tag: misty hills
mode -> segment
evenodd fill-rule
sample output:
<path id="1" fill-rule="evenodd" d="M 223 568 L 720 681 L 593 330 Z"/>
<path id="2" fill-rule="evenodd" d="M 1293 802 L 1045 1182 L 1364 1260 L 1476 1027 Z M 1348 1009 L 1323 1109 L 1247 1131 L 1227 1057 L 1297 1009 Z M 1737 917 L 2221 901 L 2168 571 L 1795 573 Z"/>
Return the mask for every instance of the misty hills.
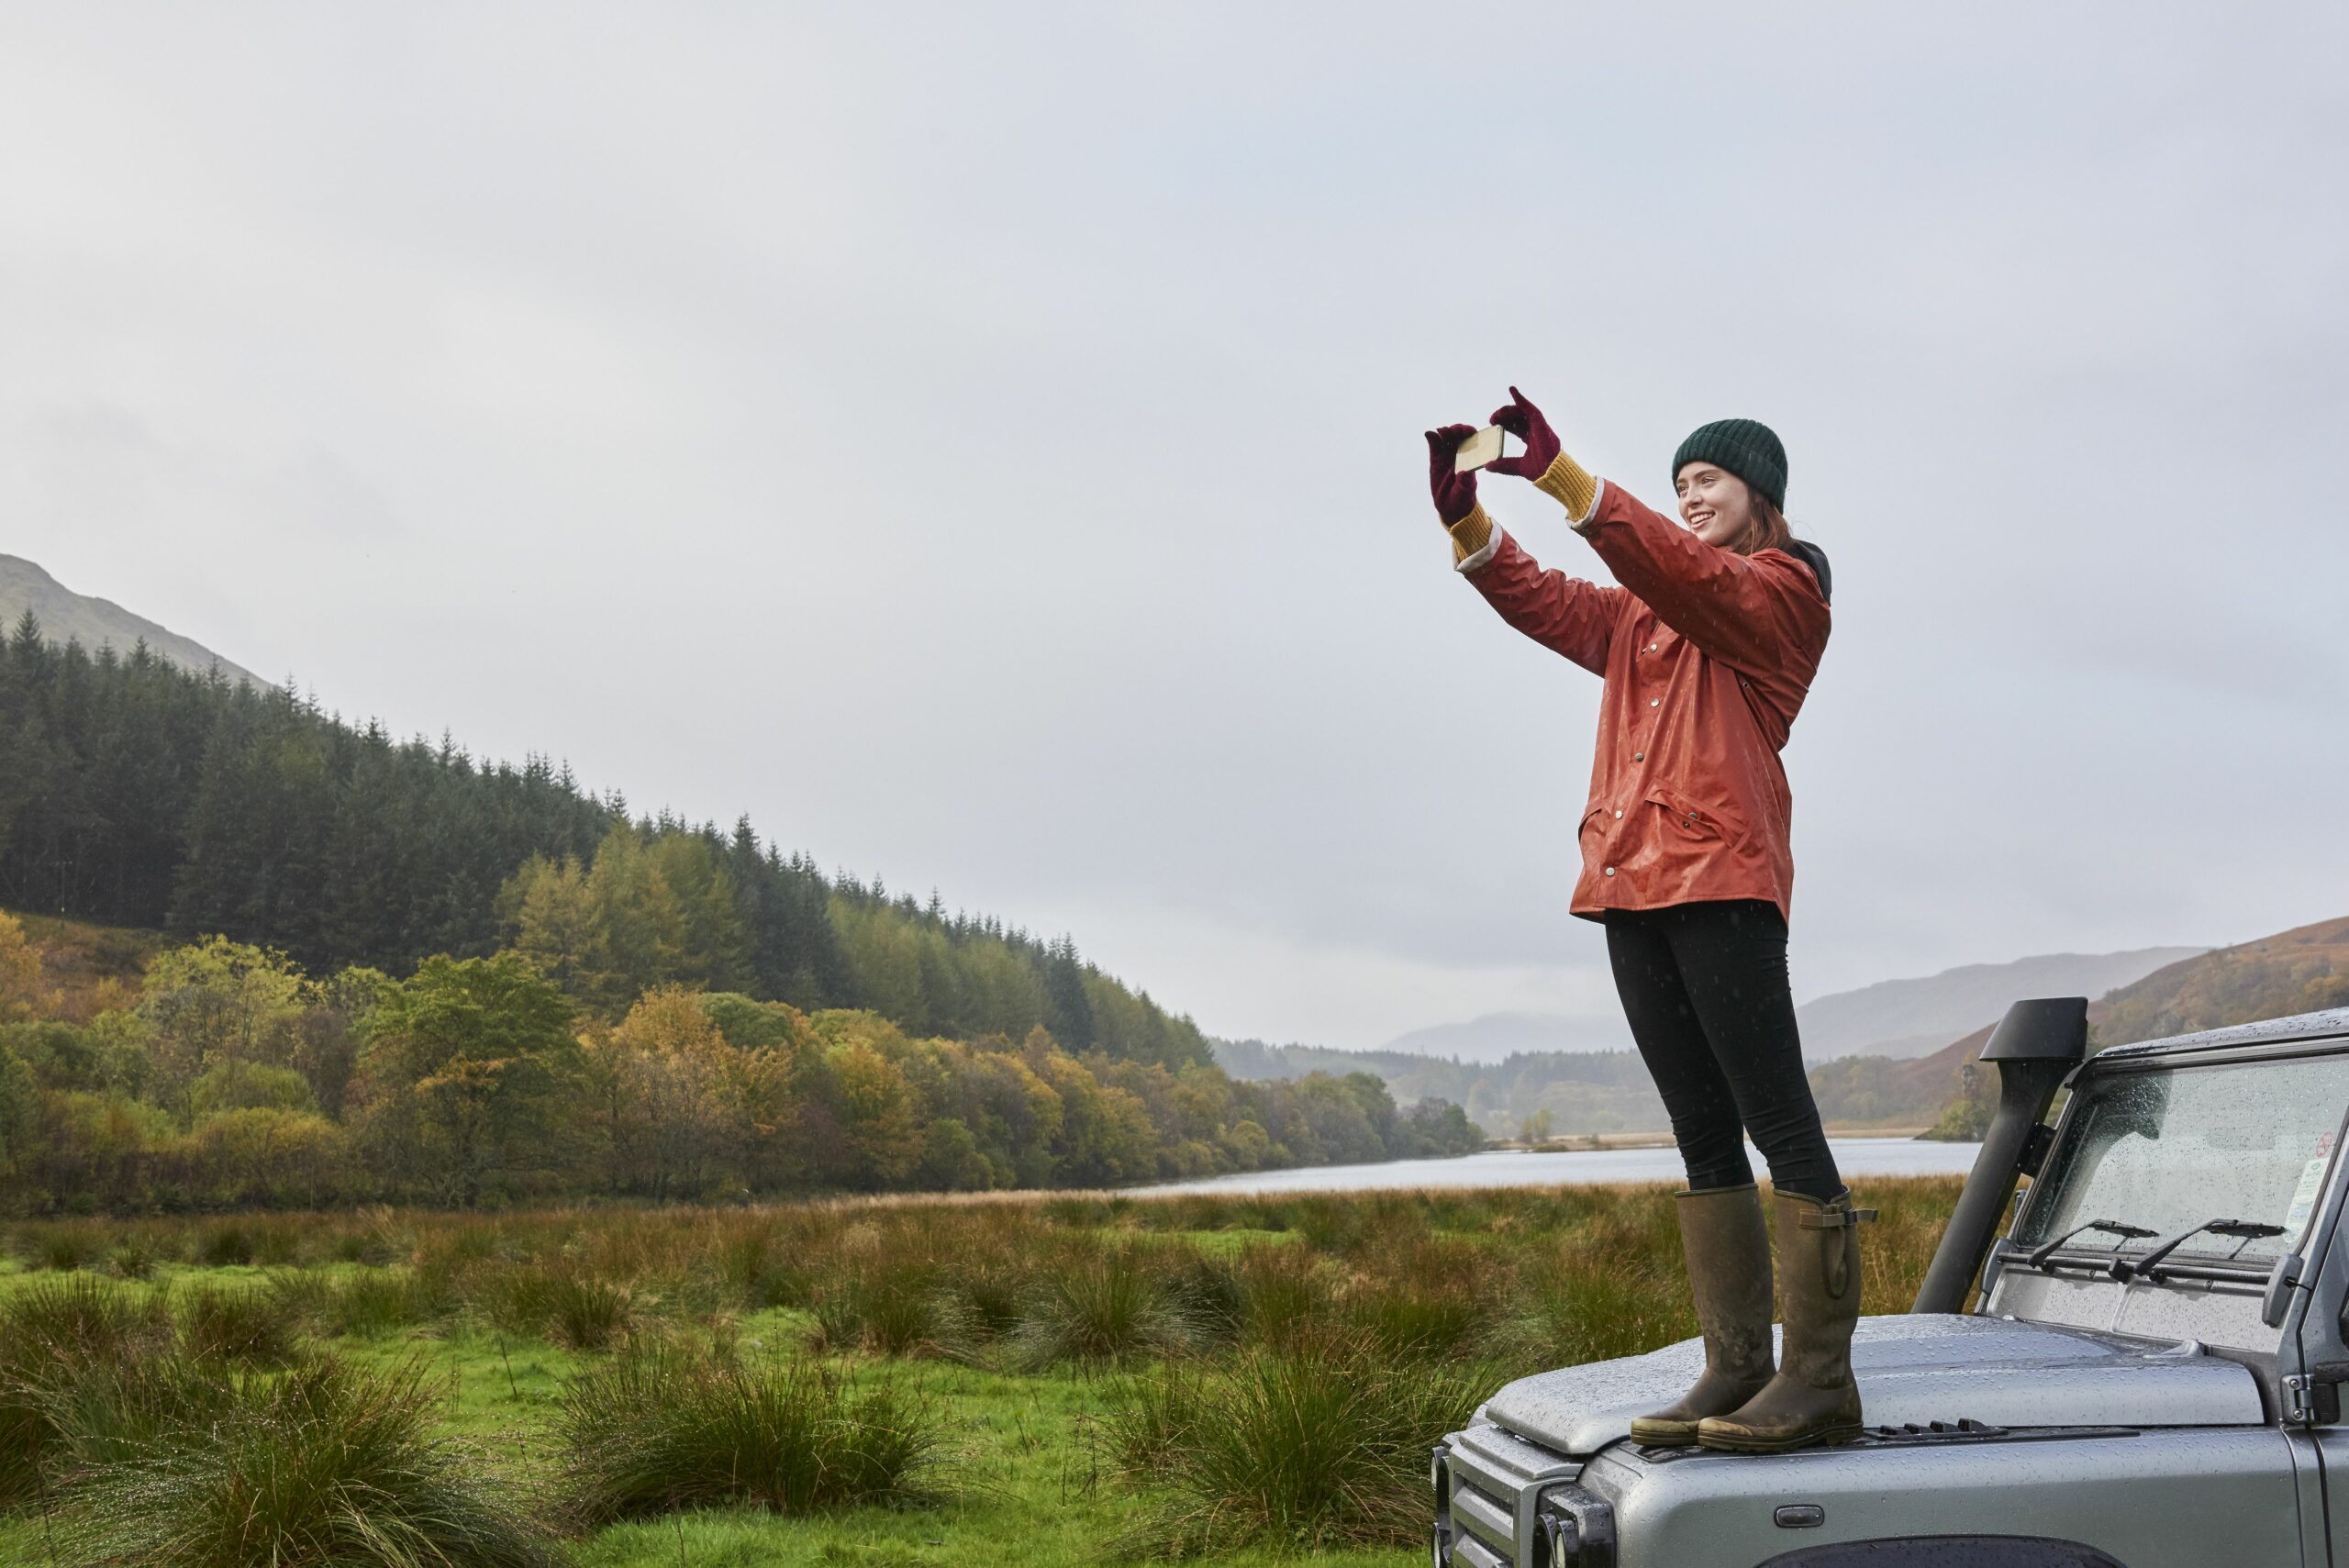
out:
<path id="1" fill-rule="evenodd" d="M 1620 1015 L 1586 1016 L 1530 1012 L 1497 1012 L 1464 1021 L 1425 1027 L 1398 1035 L 1381 1048 L 1383 1052 L 1417 1057 L 1498 1063 L 1511 1056 L 1549 1052 L 1581 1053 L 1623 1051 L 1632 1049 L 1632 1041 Z"/>
<path id="2" fill-rule="evenodd" d="M 2295 929 L 2236 946 L 2213 950 L 2168 964 L 2090 1003 L 2090 1050 L 2349 1005 L 2349 917 Z M 1996 1018 L 1936 1052 L 1910 1061 L 1855 1056 L 1822 1064 L 1809 1074 L 1823 1112 L 1850 1119 L 1933 1119 L 1930 1107 L 1940 1105 L 1956 1128 L 1978 1127 L 1986 1117 L 1996 1087 L 1987 1073 L 1966 1079 L 1965 1067 L 1977 1061 Z"/>
<path id="3" fill-rule="evenodd" d="M 56 644 L 75 640 L 93 655 L 107 645 L 125 657 L 143 639 L 150 651 L 200 675 L 216 664 L 231 684 L 242 679 L 260 688 L 271 684 L 191 639 L 105 599 L 78 594 L 65 587 L 36 562 L 0 553 L 0 633 L 15 626 L 28 610 L 38 618 L 46 639 Z"/>
<path id="4" fill-rule="evenodd" d="M 1935 1051 L 1987 1018 L 1995 1018 L 2014 997 L 2059 995 L 2101 995 L 2207 949 L 2168 946 L 2117 953 L 2039 955 L 2005 962 L 1964 965 L 1927 977 L 1896 979 L 1816 998 L 1797 1008 L 1807 1058 L 1815 1062 L 1854 1054 L 1916 1059 Z M 1633 1045 L 1620 1017 L 1499 1011 L 1469 1020 L 1414 1029 L 1396 1037 L 1376 1052 L 1332 1053 L 1359 1058 L 1385 1054 L 1497 1064 L 1515 1056 L 1557 1053 L 1573 1055 L 1631 1051 Z"/>
<path id="5" fill-rule="evenodd" d="M 2097 955 L 2068 953 L 2033 956 L 2008 962 L 1959 966 L 1927 978 L 1887 980 L 1856 990 L 1819 997 L 1798 1008 L 1806 1058 L 1813 1062 L 1862 1054 L 1898 1058 L 1919 1058 L 1941 1050 L 1959 1035 L 2001 1016 L 2008 1004 L 2018 997 L 2085 995 L 2094 999 L 2210 950 L 2191 947 L 2166 947 Z"/>

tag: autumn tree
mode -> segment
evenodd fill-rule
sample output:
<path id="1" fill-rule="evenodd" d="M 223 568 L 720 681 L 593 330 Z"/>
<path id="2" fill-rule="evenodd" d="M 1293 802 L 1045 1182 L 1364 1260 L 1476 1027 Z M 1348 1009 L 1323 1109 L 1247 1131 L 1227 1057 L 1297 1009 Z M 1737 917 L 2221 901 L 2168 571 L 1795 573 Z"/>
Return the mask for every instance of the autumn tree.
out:
<path id="1" fill-rule="evenodd" d="M 360 1128 L 376 1161 L 443 1202 L 470 1208 L 489 1190 L 541 1185 L 560 1159 L 557 1120 L 561 1094 L 575 1077 L 577 1048 L 570 1031 L 571 1006 L 559 990 L 516 953 L 484 959 L 429 958 L 410 980 L 388 988 L 370 1017 L 354 1088 Z"/>
<path id="2" fill-rule="evenodd" d="M 44 991 L 41 984 L 43 964 L 39 949 L 28 940 L 19 920 L 0 910 L 0 1023 L 27 1019 L 53 1011 L 57 998 Z"/>
<path id="3" fill-rule="evenodd" d="M 161 953 L 149 964 L 138 1006 L 157 1075 L 152 1090 L 166 1105 L 184 1111 L 188 1087 L 206 1072 L 243 1063 L 284 1068 L 295 1054 L 308 988 L 302 972 L 284 953 L 217 937 Z"/>

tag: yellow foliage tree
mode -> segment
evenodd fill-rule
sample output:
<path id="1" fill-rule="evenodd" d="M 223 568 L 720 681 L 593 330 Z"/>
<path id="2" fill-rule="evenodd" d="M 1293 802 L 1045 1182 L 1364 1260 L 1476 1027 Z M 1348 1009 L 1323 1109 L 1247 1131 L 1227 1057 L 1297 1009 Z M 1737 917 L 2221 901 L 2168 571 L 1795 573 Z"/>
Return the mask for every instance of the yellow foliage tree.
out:
<path id="1" fill-rule="evenodd" d="M 0 1022 L 19 1021 L 53 1010 L 54 998 L 42 991 L 42 958 L 39 949 L 27 937 L 20 921 L 11 915 L 0 911 Z"/>

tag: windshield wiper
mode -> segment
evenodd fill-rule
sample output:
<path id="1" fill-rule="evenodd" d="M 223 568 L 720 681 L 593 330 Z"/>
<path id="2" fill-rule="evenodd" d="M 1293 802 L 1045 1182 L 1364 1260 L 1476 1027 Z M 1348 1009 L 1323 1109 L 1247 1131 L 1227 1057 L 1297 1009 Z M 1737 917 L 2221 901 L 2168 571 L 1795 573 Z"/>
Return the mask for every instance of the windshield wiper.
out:
<path id="1" fill-rule="evenodd" d="M 2154 1230 L 2107 1219 L 2092 1219 L 2033 1250 L 2025 1260 L 2032 1269 L 2044 1273 L 2051 1256 L 2080 1235 L 2090 1230 L 2101 1231 L 2127 1239 L 2151 1238 L 2158 1233 Z"/>
<path id="2" fill-rule="evenodd" d="M 2213 1218 L 2164 1240 L 2141 1258 L 2129 1259 L 2116 1256 L 2107 1267 L 2112 1277 L 2124 1283 L 2138 1275 L 2151 1279 L 2154 1269 L 2172 1252 L 2195 1237 L 2206 1233 L 2251 1239 L 2282 1235 L 2285 1229 L 2281 1225 L 2232 1218 Z"/>

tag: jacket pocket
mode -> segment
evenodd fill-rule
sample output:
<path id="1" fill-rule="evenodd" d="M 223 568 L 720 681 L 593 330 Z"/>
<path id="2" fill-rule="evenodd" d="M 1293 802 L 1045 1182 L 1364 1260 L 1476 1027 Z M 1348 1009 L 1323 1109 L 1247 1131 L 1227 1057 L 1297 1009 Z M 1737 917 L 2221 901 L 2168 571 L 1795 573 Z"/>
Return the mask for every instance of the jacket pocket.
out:
<path id="1" fill-rule="evenodd" d="M 1661 786 L 1653 788 L 1646 799 L 1664 813 L 1670 833 L 1687 842 L 1724 842 L 1741 835 L 1733 823 L 1723 814 L 1699 806 L 1679 792 Z"/>

